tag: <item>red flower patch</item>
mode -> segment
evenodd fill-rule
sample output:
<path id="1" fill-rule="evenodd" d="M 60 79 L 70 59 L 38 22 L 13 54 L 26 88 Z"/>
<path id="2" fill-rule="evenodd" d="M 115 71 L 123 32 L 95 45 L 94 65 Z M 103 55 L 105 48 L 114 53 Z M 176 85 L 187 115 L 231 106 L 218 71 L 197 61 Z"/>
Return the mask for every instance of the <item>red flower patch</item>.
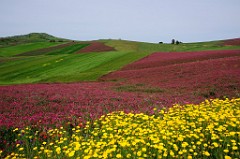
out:
<path id="1" fill-rule="evenodd" d="M 116 50 L 112 47 L 108 46 L 103 43 L 99 42 L 92 42 L 90 45 L 82 49 L 75 53 L 78 53 L 76 54 L 81 53 L 96 52 L 103 52 L 110 51 L 114 51 Z"/>

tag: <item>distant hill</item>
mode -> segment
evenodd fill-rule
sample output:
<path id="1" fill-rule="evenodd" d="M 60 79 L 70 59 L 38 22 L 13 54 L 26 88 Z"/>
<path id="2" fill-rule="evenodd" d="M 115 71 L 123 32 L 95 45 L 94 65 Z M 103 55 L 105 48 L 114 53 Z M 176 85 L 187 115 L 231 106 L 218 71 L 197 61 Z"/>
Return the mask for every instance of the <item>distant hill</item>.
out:
<path id="1" fill-rule="evenodd" d="M 0 47 L 3 47 L 8 46 L 21 44 L 25 43 L 40 42 L 48 42 L 46 41 L 53 42 L 58 42 L 69 41 L 68 39 L 60 38 L 44 33 L 32 33 L 25 35 L 21 35 L 5 37 L 0 37 Z"/>

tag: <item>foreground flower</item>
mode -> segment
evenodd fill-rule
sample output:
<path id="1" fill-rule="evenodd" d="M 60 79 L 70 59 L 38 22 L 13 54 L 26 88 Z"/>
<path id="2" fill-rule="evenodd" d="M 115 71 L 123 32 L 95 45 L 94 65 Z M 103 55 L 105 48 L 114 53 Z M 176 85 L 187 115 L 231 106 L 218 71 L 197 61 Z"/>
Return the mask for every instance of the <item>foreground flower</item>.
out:
<path id="1" fill-rule="evenodd" d="M 5 158 L 12 158 L 21 156 L 27 158 L 34 156 L 40 158 L 73 158 L 189 158 L 226 158 L 224 159 L 237 158 L 240 156 L 239 151 L 240 142 L 239 138 L 240 132 L 240 98 L 229 100 L 230 99 L 222 100 L 217 99 L 204 102 L 198 105 L 189 104 L 182 106 L 176 105 L 166 111 L 161 110 L 152 115 L 148 115 L 141 113 L 137 114 L 120 112 L 114 112 L 101 117 L 97 120 L 88 123 L 83 127 L 78 127 L 66 130 L 62 129 L 52 129 L 47 132 L 48 139 L 41 143 L 38 138 L 33 139 L 36 142 L 30 142 L 26 140 L 33 130 L 29 129 L 24 129 L 25 135 L 19 135 L 17 141 L 24 141 L 24 144 L 17 147 L 15 151 Z M 39 145 L 38 151 L 34 150 L 33 145 Z M 56 134 L 61 134 L 61 137 L 56 136 Z"/>

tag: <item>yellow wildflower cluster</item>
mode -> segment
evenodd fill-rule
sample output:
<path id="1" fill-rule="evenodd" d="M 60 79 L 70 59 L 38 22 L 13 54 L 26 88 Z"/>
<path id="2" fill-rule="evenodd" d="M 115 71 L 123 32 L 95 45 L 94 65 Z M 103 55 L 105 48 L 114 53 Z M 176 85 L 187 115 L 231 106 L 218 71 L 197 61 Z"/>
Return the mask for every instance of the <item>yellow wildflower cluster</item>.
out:
<path id="1" fill-rule="evenodd" d="M 5 158 L 76 158 L 83 159 L 104 158 L 102 159 L 111 158 L 181 158 L 191 159 L 194 158 L 223 158 L 228 159 L 235 158 L 239 158 L 240 154 L 240 98 L 237 99 L 231 99 L 221 100 L 217 99 L 204 102 L 198 105 L 189 104 L 184 106 L 174 105 L 171 109 L 158 111 L 153 115 L 147 115 L 142 113 L 136 114 L 120 112 L 114 112 L 106 115 L 91 123 L 87 122 L 84 128 L 77 127 L 67 131 L 63 129 L 53 129 L 48 131 L 48 136 L 50 136 L 46 142 L 42 142 L 34 145 L 18 145 L 17 150 Z M 61 137 L 57 137 L 56 134 L 61 134 Z"/>

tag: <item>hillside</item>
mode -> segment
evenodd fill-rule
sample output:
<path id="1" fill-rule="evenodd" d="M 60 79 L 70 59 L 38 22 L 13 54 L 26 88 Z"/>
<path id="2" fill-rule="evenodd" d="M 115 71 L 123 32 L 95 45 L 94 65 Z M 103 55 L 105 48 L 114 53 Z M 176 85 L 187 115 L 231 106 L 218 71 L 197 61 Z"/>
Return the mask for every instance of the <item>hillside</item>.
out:
<path id="1" fill-rule="evenodd" d="M 99 40 L 97 45 L 101 47 L 105 45 L 114 48 L 108 51 L 99 52 L 100 48 L 96 49 L 96 44 L 94 44 L 91 51 L 91 44 L 97 42 L 75 42 L 74 44 L 89 44 L 81 54 L 81 49 L 71 53 L 63 51 L 72 45 L 65 46 L 53 54 L 48 54 L 50 50 L 36 50 L 31 53 L 38 53 L 42 51 L 47 51 L 42 54 L 19 54 L 0 58 L 0 84 L 5 86 L 0 86 L 0 106 L 3 113 L 0 119 L 2 125 L 7 126 L 17 126 L 37 124 L 40 119 L 43 125 L 50 125 L 64 122 L 78 117 L 81 122 L 90 119 L 96 119 L 105 114 L 116 111 L 152 113 L 155 106 L 160 109 L 172 106 L 174 104 L 199 103 L 205 99 L 214 98 L 232 98 L 239 97 L 240 83 L 240 49 L 238 45 L 223 45 L 225 41 L 196 43 L 176 45 L 166 44 L 157 44 L 120 40 Z"/>
<path id="2" fill-rule="evenodd" d="M 159 44 L 120 40 L 103 40 L 79 42 L 56 42 L 59 39 L 47 34 L 41 34 L 33 33 L 27 35 L 16 37 L 11 39 L 19 39 L 20 42 L 29 41 L 27 43 L 4 47 L 0 48 L 0 84 L 5 84 L 38 83 L 72 82 L 85 81 L 96 81 L 102 76 L 120 69 L 126 65 L 143 58 L 155 52 L 176 52 L 212 50 L 240 50 L 240 45 L 224 45 L 224 41 L 219 41 L 195 43 L 189 43 L 177 45 L 167 44 Z M 53 38 L 55 42 L 52 42 Z"/>
<path id="3" fill-rule="evenodd" d="M 214 158 L 223 158 L 222 154 L 226 155 L 226 151 L 235 158 L 239 156 L 237 144 L 240 138 L 236 135 L 239 131 L 240 75 L 240 47 L 237 39 L 232 40 L 182 44 L 178 45 L 146 43 L 122 40 L 112 40 L 57 42 L 31 42 L 0 48 L 0 154 L 0 158 L 17 158 L 21 157 L 32 158 L 42 155 L 38 158 L 55 157 L 63 158 L 76 157 L 88 157 L 90 151 L 101 150 L 104 155 L 106 148 L 119 148 L 113 151 L 113 155 L 105 158 L 112 158 L 119 152 L 123 153 L 114 158 L 131 158 L 128 153 L 138 159 L 142 153 L 149 152 L 157 154 L 146 158 L 156 158 L 160 151 L 165 149 L 163 156 L 167 156 L 168 149 L 173 153 L 180 154 L 180 158 L 210 158 L 215 154 Z M 190 156 L 182 156 L 183 151 L 188 152 Z M 125 153 L 125 150 L 134 150 L 131 152 Z M 141 151 L 135 152 L 142 145 Z M 194 150 L 198 152 L 192 157 Z M 205 149 L 205 157 L 201 154 Z M 215 139 L 220 137 L 222 142 Z M 111 145 L 103 145 L 110 142 Z M 102 145 L 105 149 L 100 149 Z M 97 157 L 101 155 L 93 154 Z M 88 147 L 83 146 L 92 145 Z"/>
<path id="4" fill-rule="evenodd" d="M 120 91 L 135 92 L 157 92 L 163 95 L 173 95 L 171 96 L 179 95 L 188 99 L 192 98 L 193 100 L 209 97 L 238 96 L 240 88 L 240 50 L 222 50 L 220 51 L 209 51 L 187 52 L 174 52 L 170 53 L 164 52 L 157 52 L 124 67 L 120 70 L 109 74 L 101 78 L 102 81 L 114 81 L 121 84 L 120 86 L 116 85 L 115 89 Z"/>
<path id="5" fill-rule="evenodd" d="M 25 35 L 21 35 L 6 37 L 0 37 L 0 48 L 3 47 L 15 45 L 28 43 L 39 42 L 60 42 L 69 41 L 69 40 L 62 38 L 55 37 L 51 35 L 44 33 L 32 33 Z"/>

